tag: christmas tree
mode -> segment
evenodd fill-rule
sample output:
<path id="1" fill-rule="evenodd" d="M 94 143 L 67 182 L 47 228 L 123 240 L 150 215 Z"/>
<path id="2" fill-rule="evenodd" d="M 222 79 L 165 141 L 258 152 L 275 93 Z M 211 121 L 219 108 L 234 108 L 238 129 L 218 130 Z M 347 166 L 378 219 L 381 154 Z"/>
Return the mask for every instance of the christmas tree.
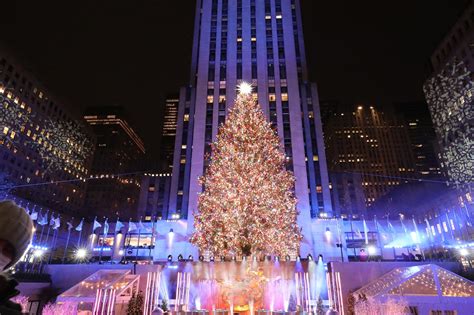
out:
<path id="1" fill-rule="evenodd" d="M 280 139 L 265 117 L 261 107 L 254 101 L 250 85 L 243 83 L 234 105 L 229 112 L 226 121 L 219 129 L 216 141 L 211 146 L 212 151 L 210 163 L 200 181 L 205 190 L 199 196 L 198 211 L 195 215 L 195 232 L 190 241 L 199 248 L 201 252 L 209 252 L 212 256 L 231 255 L 273 255 L 284 256 L 297 253 L 301 236 L 297 223 L 296 199 L 294 195 L 294 175 L 285 169 L 286 158 L 280 146 Z"/>

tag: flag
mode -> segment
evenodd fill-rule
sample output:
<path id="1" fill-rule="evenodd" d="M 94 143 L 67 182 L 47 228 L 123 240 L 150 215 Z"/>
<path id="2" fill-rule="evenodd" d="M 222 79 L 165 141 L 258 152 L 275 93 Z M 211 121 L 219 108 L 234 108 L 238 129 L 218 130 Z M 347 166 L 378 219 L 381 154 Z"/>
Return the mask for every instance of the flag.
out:
<path id="1" fill-rule="evenodd" d="M 129 232 L 136 230 L 137 230 L 137 225 L 133 222 L 129 221 L 128 229 L 128 233 Z"/>
<path id="2" fill-rule="evenodd" d="M 106 218 L 104 222 L 104 230 L 103 232 L 105 236 L 107 236 L 109 229 L 108 218 Z"/>
<path id="3" fill-rule="evenodd" d="M 54 230 L 59 228 L 60 226 L 60 217 L 59 215 L 54 219 L 53 230 Z"/>
<path id="4" fill-rule="evenodd" d="M 95 232 L 96 229 L 102 227 L 102 226 L 96 219 L 96 217 L 94 220 L 93 227 L 92 231 Z"/>
<path id="5" fill-rule="evenodd" d="M 124 224 L 122 222 L 121 223 L 117 217 L 117 221 L 115 227 L 115 233 L 118 233 L 124 226 Z"/>
<path id="6" fill-rule="evenodd" d="M 52 226 L 56 225 L 55 224 L 54 212 L 53 212 L 49 221 L 49 225 Z"/>
<path id="7" fill-rule="evenodd" d="M 34 221 L 38 219 L 38 212 L 34 210 L 33 209 L 30 215 L 31 220 Z"/>
<path id="8" fill-rule="evenodd" d="M 76 226 L 75 230 L 80 232 L 81 231 L 82 231 L 84 220 L 84 218 L 82 218 L 82 219 L 78 225 Z"/>
<path id="9" fill-rule="evenodd" d="M 73 227 L 72 223 L 68 221 L 66 224 L 67 224 L 68 228 L 68 230 L 71 230 Z"/>
<path id="10" fill-rule="evenodd" d="M 368 242 L 368 230 L 367 225 L 365 219 L 363 219 L 364 236 L 365 240 L 365 243 L 367 246 Z"/>
<path id="11" fill-rule="evenodd" d="M 140 218 L 138 225 L 138 229 L 141 231 L 142 230 L 147 230 L 147 229 L 142 222 Z"/>
<path id="12" fill-rule="evenodd" d="M 40 211 L 39 215 L 38 224 L 43 226 L 48 224 L 48 212 L 47 212 L 43 215 Z"/>

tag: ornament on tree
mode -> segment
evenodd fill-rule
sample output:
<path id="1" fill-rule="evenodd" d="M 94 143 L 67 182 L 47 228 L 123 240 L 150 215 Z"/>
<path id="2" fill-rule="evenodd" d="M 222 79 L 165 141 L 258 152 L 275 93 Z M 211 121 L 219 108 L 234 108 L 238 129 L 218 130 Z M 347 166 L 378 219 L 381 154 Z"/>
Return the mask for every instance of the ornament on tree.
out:
<path id="1" fill-rule="evenodd" d="M 204 188 L 198 199 L 198 210 L 195 214 L 195 231 L 190 241 L 199 248 L 201 252 L 207 252 L 216 257 L 224 255 L 274 255 L 283 256 L 296 254 L 302 237 L 297 222 L 296 199 L 294 195 L 294 175 L 285 168 L 286 159 L 278 136 L 266 119 L 262 110 L 253 98 L 251 87 L 248 83 L 243 83 L 238 87 L 239 93 L 234 105 L 229 112 L 226 122 L 219 128 L 217 139 L 211 146 L 212 152 L 209 165 L 200 181 Z"/>

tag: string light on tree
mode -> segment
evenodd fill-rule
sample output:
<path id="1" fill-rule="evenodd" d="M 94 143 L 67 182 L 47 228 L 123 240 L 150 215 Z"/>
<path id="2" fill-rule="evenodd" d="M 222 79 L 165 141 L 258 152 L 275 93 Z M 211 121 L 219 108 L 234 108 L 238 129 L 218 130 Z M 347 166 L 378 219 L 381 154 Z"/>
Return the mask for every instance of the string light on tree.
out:
<path id="1" fill-rule="evenodd" d="M 292 173 L 285 169 L 286 160 L 278 136 L 266 120 L 261 108 L 253 99 L 250 84 L 244 82 L 238 86 L 239 93 L 235 103 L 229 112 L 226 122 L 220 127 L 216 140 L 211 146 L 212 151 L 210 163 L 200 182 L 204 187 L 204 191 L 199 195 L 198 211 L 195 215 L 195 232 L 190 241 L 199 248 L 201 252 L 209 252 L 210 256 L 259 255 L 264 254 L 282 256 L 296 254 L 302 237 L 297 221 L 296 199 L 293 192 L 295 179 Z"/>

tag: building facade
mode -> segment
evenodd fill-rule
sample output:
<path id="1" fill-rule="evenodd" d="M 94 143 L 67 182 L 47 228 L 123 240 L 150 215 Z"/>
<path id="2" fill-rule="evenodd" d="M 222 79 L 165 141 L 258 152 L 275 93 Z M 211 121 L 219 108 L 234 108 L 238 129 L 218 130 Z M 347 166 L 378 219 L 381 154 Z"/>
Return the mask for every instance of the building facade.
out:
<path id="1" fill-rule="evenodd" d="M 85 179 L 90 175 L 91 162 L 94 151 L 94 138 L 88 126 L 77 119 L 68 106 L 56 97 L 48 90 L 28 71 L 23 68 L 9 53 L 0 50 L 0 176 L 3 182 L 9 184 L 9 193 L 60 213 L 76 213 L 81 210 L 84 204 L 86 185 Z M 59 180 L 62 184 L 50 184 Z"/>
<path id="2" fill-rule="evenodd" d="M 443 177 L 437 155 L 438 147 L 432 120 L 426 103 L 422 102 L 417 102 L 413 103 L 402 103 L 394 105 L 394 111 L 399 115 L 401 120 L 407 128 L 414 159 L 415 174 L 417 178 L 426 179 L 434 179 L 432 178 L 442 179 Z"/>
<path id="3" fill-rule="evenodd" d="M 308 221 L 319 216 L 332 216 L 332 209 L 319 108 L 318 92 L 315 84 L 308 82 L 300 6 L 298 0 L 239 0 L 235 1 L 221 0 L 197 0 L 190 82 L 188 87 L 181 89 L 179 106 L 169 212 L 168 216 L 187 218 L 189 231 L 192 232 L 193 212 L 197 210 L 197 198 L 202 189 L 197 178 L 203 174 L 207 162 L 205 155 L 211 153 L 210 144 L 215 138 L 220 124 L 225 121 L 225 117 L 235 98 L 237 85 L 244 81 L 252 83 L 254 96 L 261 106 L 266 116 L 273 124 L 281 139 L 281 144 L 288 158 L 288 168 L 293 171 L 296 177 L 295 193 L 298 200 L 299 222 L 305 235 L 310 235 Z"/>
<path id="4" fill-rule="evenodd" d="M 86 208 L 93 213 L 100 213 L 110 217 L 120 216 L 124 218 L 131 217 L 135 218 L 140 191 L 140 182 L 143 171 L 141 165 L 145 152 L 145 146 L 141 139 L 129 125 L 122 108 L 118 107 L 99 107 L 88 109 L 84 116 L 85 121 L 90 125 L 97 139 L 96 147 L 86 198 Z"/>
<path id="5" fill-rule="evenodd" d="M 381 111 L 372 106 L 358 106 L 351 107 L 334 114 L 327 124 L 325 130 L 325 138 L 328 155 L 329 170 L 338 173 L 360 174 L 362 178 L 362 185 L 365 197 L 365 203 L 368 208 L 379 198 L 414 175 L 414 162 L 410 140 L 406 126 L 388 111 Z"/>
<path id="6" fill-rule="evenodd" d="M 168 217 L 169 191 L 171 180 L 171 173 L 146 173 L 142 176 L 140 196 L 138 203 L 138 208 L 137 213 L 139 217 L 143 218 L 144 221 L 161 220 Z"/>
<path id="7" fill-rule="evenodd" d="M 176 137 L 177 121 L 178 114 L 179 96 L 177 95 L 170 95 L 166 97 L 165 102 L 163 114 L 163 124 L 161 138 L 160 153 L 160 157 L 161 167 L 167 171 L 171 171 L 173 164 L 174 149 Z"/>
<path id="8" fill-rule="evenodd" d="M 449 180 L 456 186 L 471 187 L 474 180 L 474 76 L 474 29 L 473 25 L 474 3 L 470 1 L 470 4 L 432 54 L 431 61 L 433 72 L 424 85 L 424 91 L 433 121 L 440 149 L 439 157 L 443 168 Z"/>
<path id="9" fill-rule="evenodd" d="M 362 218 L 366 213 L 366 201 L 362 183 L 362 176 L 358 173 L 342 173 L 330 172 L 332 202 L 334 213 L 337 217 L 346 218 Z"/>

